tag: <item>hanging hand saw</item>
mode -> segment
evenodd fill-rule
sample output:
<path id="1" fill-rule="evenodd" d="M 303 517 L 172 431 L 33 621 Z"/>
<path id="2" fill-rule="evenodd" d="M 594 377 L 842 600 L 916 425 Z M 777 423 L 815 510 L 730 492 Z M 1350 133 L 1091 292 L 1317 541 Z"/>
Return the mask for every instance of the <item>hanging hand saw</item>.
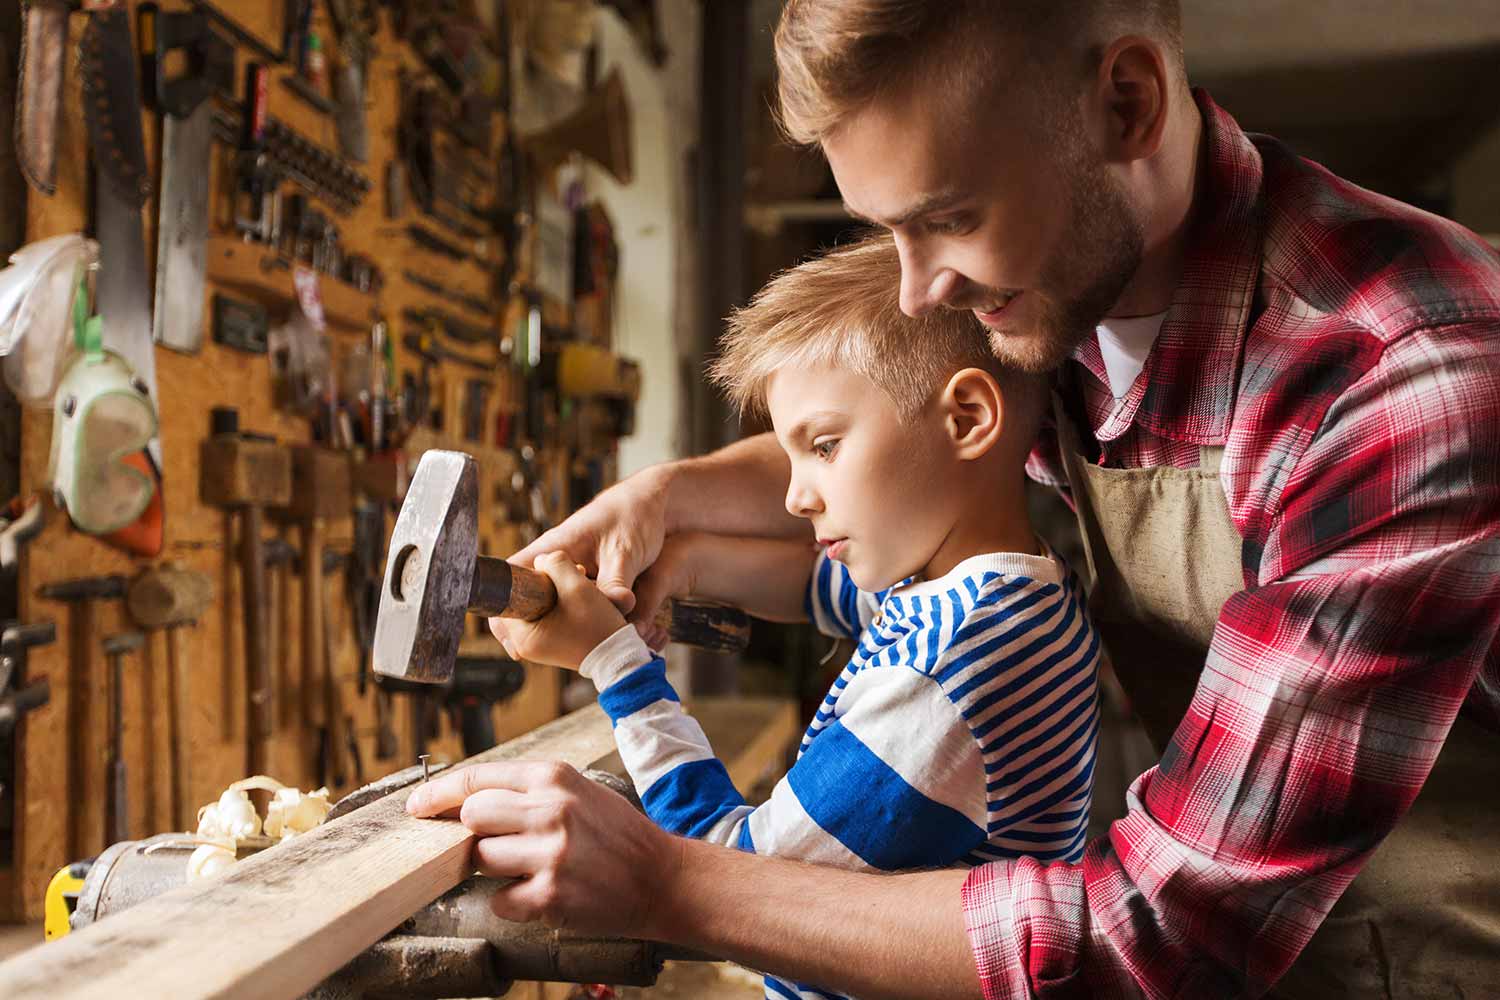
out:
<path id="1" fill-rule="evenodd" d="M 198 352 L 203 341 L 206 256 L 210 204 L 209 161 L 214 134 L 211 98 L 215 92 L 233 94 L 235 53 L 231 42 L 214 32 L 202 11 L 160 12 L 144 4 L 140 10 L 140 44 L 153 68 L 155 100 L 162 117 L 162 174 L 160 195 L 155 294 L 152 339 L 170 349 L 191 354 Z M 185 72 L 173 78 L 165 75 L 169 57 L 175 51 L 185 56 Z"/>
<path id="2" fill-rule="evenodd" d="M 97 284 L 97 307 L 103 324 L 103 345 L 123 357 L 146 388 L 153 407 L 159 412 L 150 303 L 151 286 L 140 211 L 151 189 L 145 155 L 138 65 L 125 2 L 116 2 L 107 7 L 94 0 L 81 46 L 85 115 L 94 153 L 96 233 L 100 247 L 100 269 Z M 160 489 L 162 462 L 159 436 L 150 439 L 142 457 L 157 485 L 156 499 L 142 521 L 109 539 L 138 554 L 155 555 L 161 546 Z"/>

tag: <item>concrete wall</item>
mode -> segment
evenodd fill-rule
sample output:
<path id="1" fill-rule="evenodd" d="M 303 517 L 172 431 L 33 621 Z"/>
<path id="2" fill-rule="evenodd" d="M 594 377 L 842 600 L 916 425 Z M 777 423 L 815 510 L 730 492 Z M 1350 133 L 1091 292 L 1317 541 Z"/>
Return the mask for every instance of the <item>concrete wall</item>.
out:
<path id="1" fill-rule="evenodd" d="M 599 22 L 600 79 L 619 66 L 631 108 L 634 180 L 624 187 L 603 171 L 590 166 L 589 189 L 603 201 L 614 223 L 622 260 L 615 314 L 616 350 L 641 362 L 644 380 L 635 434 L 620 444 L 620 476 L 683 454 L 688 432 L 683 416 L 684 397 L 679 346 L 681 325 L 691 321 L 691 306 L 684 310 L 684 290 L 692 287 L 691 246 L 692 191 L 689 161 L 697 142 L 701 13 L 697 0 L 658 0 L 657 8 L 668 50 L 667 63 L 657 68 L 612 8 L 601 11 Z"/>

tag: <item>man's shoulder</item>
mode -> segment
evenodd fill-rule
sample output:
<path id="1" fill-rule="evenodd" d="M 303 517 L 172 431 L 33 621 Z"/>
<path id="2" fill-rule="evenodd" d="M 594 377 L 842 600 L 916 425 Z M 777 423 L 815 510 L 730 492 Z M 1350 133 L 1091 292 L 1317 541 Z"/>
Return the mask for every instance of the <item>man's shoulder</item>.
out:
<path id="1" fill-rule="evenodd" d="M 1471 231 L 1450 220 L 1364 189 L 1301 157 L 1273 138 L 1254 136 L 1263 163 L 1264 217 L 1261 299 L 1264 312 L 1281 321 L 1256 326 L 1277 336 L 1317 340 L 1340 333 L 1373 339 L 1376 350 L 1414 332 L 1442 327 L 1500 323 L 1500 253 Z"/>

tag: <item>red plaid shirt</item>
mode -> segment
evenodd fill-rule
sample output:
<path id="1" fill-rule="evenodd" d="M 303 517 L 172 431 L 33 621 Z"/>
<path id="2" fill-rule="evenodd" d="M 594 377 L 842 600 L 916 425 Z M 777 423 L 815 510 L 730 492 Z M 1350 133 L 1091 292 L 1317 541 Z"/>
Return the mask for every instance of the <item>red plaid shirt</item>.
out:
<path id="1" fill-rule="evenodd" d="M 1195 695 L 1162 761 L 1132 783 L 1127 814 L 1074 865 L 1013 861 L 976 868 L 963 887 L 965 914 L 986 998 L 1225 995 L 1225 982 L 1249 996 L 1264 992 L 1285 972 L 1369 855 L 1372 834 L 1387 834 L 1415 799 L 1461 706 L 1495 729 L 1500 713 L 1500 255 L 1462 227 L 1351 185 L 1266 137 L 1250 136 L 1200 92 L 1208 162 L 1181 285 L 1141 376 L 1121 402 L 1113 400 L 1096 343 L 1079 350 L 1085 406 L 1109 467 L 1197 466 L 1201 445 L 1225 445 L 1221 477 L 1241 537 L 1245 588 L 1224 605 Z M 1028 469 L 1042 481 L 1062 481 L 1055 440 L 1038 448 Z"/>

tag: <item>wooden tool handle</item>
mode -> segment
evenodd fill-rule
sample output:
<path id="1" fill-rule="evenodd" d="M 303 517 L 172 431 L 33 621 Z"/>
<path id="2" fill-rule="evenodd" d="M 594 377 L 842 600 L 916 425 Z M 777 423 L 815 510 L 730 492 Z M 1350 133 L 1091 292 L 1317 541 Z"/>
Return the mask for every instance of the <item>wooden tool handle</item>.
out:
<path id="1" fill-rule="evenodd" d="M 171 821 L 175 829 L 188 830 L 195 821 L 190 814 L 192 785 L 189 772 L 191 759 L 187 729 L 190 707 L 192 703 L 189 687 L 189 666 L 182 643 L 181 626 L 168 626 L 166 630 L 168 650 L 168 723 L 172 760 Z"/>
<path id="2" fill-rule="evenodd" d="M 468 608 L 473 613 L 534 621 L 548 613 L 556 605 L 557 593 L 551 580 L 545 574 L 489 557 L 480 557 L 476 563 L 475 576 Z M 737 608 L 700 601 L 674 600 L 664 605 L 656 620 L 668 633 L 672 641 L 711 650 L 730 652 L 741 651 L 749 645 L 750 617 Z"/>
<path id="3" fill-rule="evenodd" d="M 671 641 L 709 650 L 725 652 L 740 652 L 747 648 L 750 637 L 750 620 L 748 615 L 740 609 L 724 605 L 676 598 L 666 603 L 655 617 L 656 624 L 666 629 Z"/>
<path id="4" fill-rule="evenodd" d="M 329 724 L 324 709 L 322 676 L 329 667 L 324 663 L 325 619 L 323 574 L 323 523 L 319 517 L 310 517 L 302 522 L 301 533 L 303 544 L 302 588 L 303 592 L 302 625 L 302 710 L 304 723 L 313 728 L 325 727 Z"/>
<path id="5" fill-rule="evenodd" d="M 472 613 L 534 621 L 544 616 L 556 606 L 557 594 L 551 579 L 540 572 L 511 564 L 499 558 L 480 556 L 476 562 L 468 609 Z"/>
<path id="6" fill-rule="evenodd" d="M 260 508 L 252 505 L 243 507 L 241 518 L 241 558 L 247 709 L 247 753 L 249 774 L 263 773 L 265 766 L 266 743 L 274 733 L 275 706 L 271 664 L 267 647 L 268 636 L 266 572 L 262 554 L 261 536 L 262 518 Z"/>

